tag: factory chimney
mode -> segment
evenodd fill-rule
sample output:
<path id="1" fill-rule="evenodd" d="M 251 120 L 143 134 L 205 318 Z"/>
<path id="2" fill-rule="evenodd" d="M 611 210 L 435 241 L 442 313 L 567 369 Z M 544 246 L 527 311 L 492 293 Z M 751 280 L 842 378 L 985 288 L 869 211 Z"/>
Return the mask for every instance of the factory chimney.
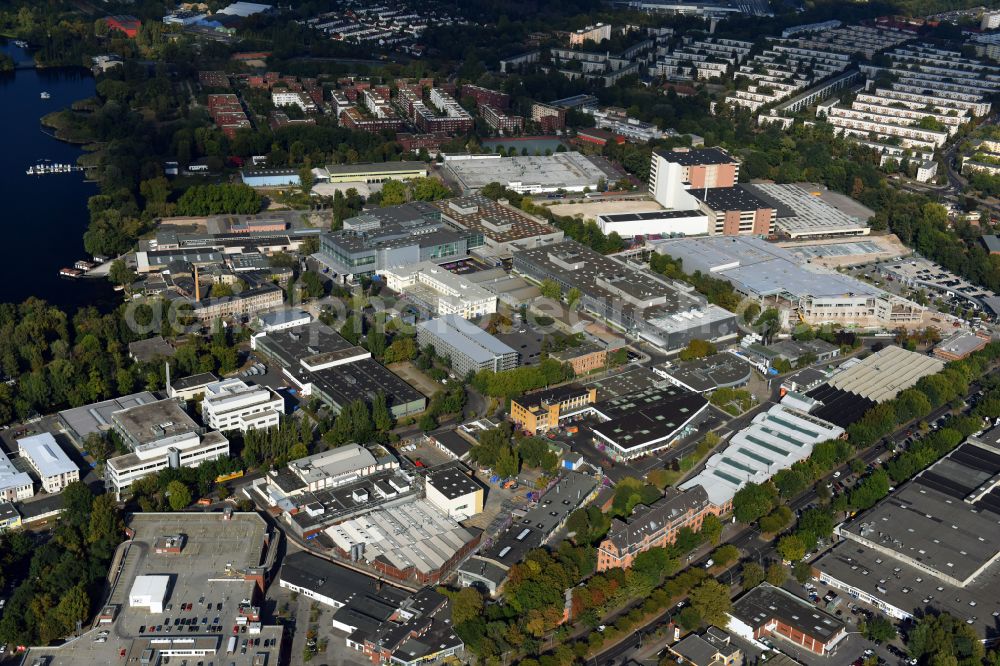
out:
<path id="1" fill-rule="evenodd" d="M 200 301 L 200 289 L 199 274 L 197 265 L 194 265 L 195 301 L 198 302 Z"/>

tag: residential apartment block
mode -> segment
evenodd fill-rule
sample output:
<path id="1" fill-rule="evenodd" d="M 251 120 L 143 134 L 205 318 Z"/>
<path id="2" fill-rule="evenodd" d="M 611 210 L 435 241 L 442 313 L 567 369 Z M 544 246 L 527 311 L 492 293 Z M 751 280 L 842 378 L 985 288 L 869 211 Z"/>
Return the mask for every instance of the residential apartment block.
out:
<path id="1" fill-rule="evenodd" d="M 464 84 L 460 89 L 460 97 L 469 97 L 475 100 L 477 106 L 488 105 L 499 110 L 506 110 L 510 104 L 510 96 L 505 93 L 470 84 Z"/>
<path id="2" fill-rule="evenodd" d="M 569 35 L 569 45 L 581 45 L 588 41 L 592 41 L 598 43 L 611 38 L 612 28 L 611 24 L 597 23 L 597 24 L 573 31 Z"/>
<path id="3" fill-rule="evenodd" d="M 668 79 L 698 79 L 705 80 L 723 77 L 747 58 L 753 46 L 753 42 L 715 38 L 696 39 L 691 37 L 685 37 L 680 44 L 672 49 L 661 47 L 657 49 L 657 57 L 655 63 L 649 67 L 649 75 L 654 76 L 662 76 Z"/>
<path id="4" fill-rule="evenodd" d="M 524 118 L 518 115 L 508 114 L 488 104 L 480 104 L 479 111 L 485 121 L 490 127 L 496 131 L 508 134 L 518 134 L 524 131 Z"/>
<path id="5" fill-rule="evenodd" d="M 874 135 L 877 142 L 898 142 L 904 148 L 932 152 L 944 145 L 966 123 L 989 112 L 989 97 L 1000 90 L 1000 67 L 964 57 L 959 52 L 941 49 L 922 43 L 899 46 L 886 53 L 886 62 L 861 64 L 858 69 L 869 78 L 864 88 L 847 107 L 833 101 L 817 106 L 817 116 L 823 118 L 838 132 L 865 141 Z M 933 175 L 933 168 L 928 164 L 924 176 L 928 181 Z"/>

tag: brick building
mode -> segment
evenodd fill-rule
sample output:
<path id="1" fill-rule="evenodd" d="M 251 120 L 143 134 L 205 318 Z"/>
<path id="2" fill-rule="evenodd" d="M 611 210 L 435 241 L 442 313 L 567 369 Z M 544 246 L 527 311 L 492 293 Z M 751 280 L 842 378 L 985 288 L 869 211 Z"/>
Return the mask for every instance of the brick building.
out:
<path id="1" fill-rule="evenodd" d="M 596 402 L 596 389 L 571 384 L 523 396 L 512 400 L 510 411 L 511 420 L 521 429 L 533 435 L 543 433 L 558 426 L 560 419 L 581 411 Z"/>

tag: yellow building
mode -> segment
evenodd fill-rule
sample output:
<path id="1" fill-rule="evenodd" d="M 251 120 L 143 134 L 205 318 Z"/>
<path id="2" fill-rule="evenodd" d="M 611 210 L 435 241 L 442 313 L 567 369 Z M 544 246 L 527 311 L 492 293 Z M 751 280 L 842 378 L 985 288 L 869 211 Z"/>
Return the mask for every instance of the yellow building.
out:
<path id="1" fill-rule="evenodd" d="M 12 503 L 5 502 L 0 505 L 0 533 L 4 533 L 22 526 L 22 522 L 21 516 Z"/>
<path id="2" fill-rule="evenodd" d="M 596 402 L 596 389 L 573 384 L 562 386 L 513 399 L 510 408 L 511 419 L 519 428 L 532 435 L 540 434 L 557 427 L 561 419 L 583 411 L 590 405 Z"/>

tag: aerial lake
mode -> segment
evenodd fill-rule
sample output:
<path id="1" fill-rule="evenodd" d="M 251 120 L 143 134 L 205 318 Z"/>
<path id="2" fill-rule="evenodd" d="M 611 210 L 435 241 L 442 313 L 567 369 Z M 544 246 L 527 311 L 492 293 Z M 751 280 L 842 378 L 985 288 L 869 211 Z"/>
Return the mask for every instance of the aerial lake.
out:
<path id="1" fill-rule="evenodd" d="M 4 251 L 0 257 L 0 302 L 21 302 L 32 295 L 69 310 L 92 304 L 106 309 L 116 300 L 108 282 L 103 279 L 72 279 L 59 277 L 59 270 L 81 259 L 91 259 L 84 252 L 82 237 L 88 222 L 87 199 L 97 192 L 96 185 L 85 181 L 82 172 L 35 175 L 25 174 L 29 167 L 46 161 L 75 164 L 82 148 L 53 139 L 40 124 L 41 117 L 53 111 L 69 107 L 74 101 L 92 96 L 95 88 L 94 78 L 83 68 L 51 69 L 26 68 L 0 75 L 0 125 L 3 129 L 4 149 L 0 154 L 3 188 L 2 206 L 3 214 Z M 11 43 L 3 43 L 0 48 L 17 61 L 31 60 L 25 52 Z M 50 99 L 41 99 L 42 91 L 50 94 Z"/>

